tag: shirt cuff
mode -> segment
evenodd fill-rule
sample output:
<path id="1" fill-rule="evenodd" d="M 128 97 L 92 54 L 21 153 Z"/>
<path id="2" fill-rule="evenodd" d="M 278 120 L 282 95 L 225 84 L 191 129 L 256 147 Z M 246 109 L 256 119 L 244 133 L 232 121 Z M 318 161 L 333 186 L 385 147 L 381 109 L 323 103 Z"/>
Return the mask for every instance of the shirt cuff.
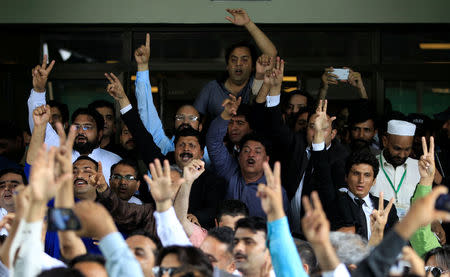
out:
<path id="1" fill-rule="evenodd" d="M 126 106 L 120 110 L 120 112 L 122 115 L 126 113 L 132 109 L 132 105 L 130 104 Z"/>
<path id="2" fill-rule="evenodd" d="M 336 276 L 343 277 L 350 276 L 350 275 L 345 265 L 341 263 L 334 269 L 336 270 L 332 271 L 324 272 L 322 274 L 322 277 L 331 277 Z"/>
<path id="3" fill-rule="evenodd" d="M 155 211 L 154 213 L 154 217 L 156 221 L 157 225 L 162 224 L 161 226 L 167 224 L 167 222 L 171 222 L 178 219 L 177 217 L 174 209 L 172 205 L 167 211 L 161 212 Z"/>
<path id="4" fill-rule="evenodd" d="M 272 96 L 268 95 L 267 97 L 266 95 L 266 107 L 274 107 L 278 105 L 279 105 L 280 101 L 280 95 Z"/>
<path id="5" fill-rule="evenodd" d="M 107 235 L 101 239 L 99 243 L 99 247 L 103 255 L 105 256 L 106 260 L 112 256 L 120 249 L 127 248 L 128 250 L 128 247 L 124 240 L 122 236 L 119 232 L 114 232 Z"/>
<path id="6" fill-rule="evenodd" d="M 325 142 L 321 142 L 323 143 L 317 143 L 319 144 L 312 143 L 312 150 L 315 151 L 321 151 L 325 149 Z"/>
<path id="7" fill-rule="evenodd" d="M 36 233 L 41 234 L 42 232 L 43 221 L 41 220 L 33 222 L 24 222 L 23 231 L 24 234 L 28 233 L 32 233 L 34 234 Z"/>
<path id="8" fill-rule="evenodd" d="M 136 78 L 136 82 L 144 82 L 148 81 L 149 83 L 149 70 L 145 70 L 147 71 L 137 71 Z"/>

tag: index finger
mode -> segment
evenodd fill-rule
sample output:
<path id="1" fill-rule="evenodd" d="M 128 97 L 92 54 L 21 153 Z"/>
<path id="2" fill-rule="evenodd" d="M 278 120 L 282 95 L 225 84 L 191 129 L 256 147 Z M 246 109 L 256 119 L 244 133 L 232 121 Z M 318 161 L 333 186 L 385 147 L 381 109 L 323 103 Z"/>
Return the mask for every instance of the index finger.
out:
<path id="1" fill-rule="evenodd" d="M 97 173 L 102 174 L 103 174 L 102 168 L 102 164 L 101 161 L 98 161 L 98 166 Z"/>
<path id="2" fill-rule="evenodd" d="M 302 197 L 302 201 L 301 201 L 305 211 L 305 215 L 311 212 L 312 210 L 313 209 L 309 198 L 306 195 Z"/>
<path id="3" fill-rule="evenodd" d="M 47 74 L 51 71 L 55 63 L 55 62 L 53 59 L 52 61 L 49 65 L 46 70 Z"/>
<path id="4" fill-rule="evenodd" d="M 120 82 L 120 81 L 117 76 L 113 73 L 110 73 L 110 77 L 111 75 L 112 77 L 113 78 L 115 82 Z"/>
<path id="5" fill-rule="evenodd" d="M 322 206 L 321 201 L 317 192 L 318 191 L 314 191 L 311 193 L 311 197 L 313 201 L 314 207 L 316 210 L 320 210 L 323 211 L 323 207 Z"/>
<path id="6" fill-rule="evenodd" d="M 43 57 L 41 68 L 45 70 L 47 65 L 47 61 L 48 57 L 46 53 Z"/>
<path id="7" fill-rule="evenodd" d="M 60 122 L 56 122 L 56 126 L 57 132 L 59 136 L 60 140 L 60 147 L 64 145 L 66 141 L 66 135 L 63 128 L 62 124 Z"/>
<path id="8" fill-rule="evenodd" d="M 148 32 L 146 35 L 146 41 L 145 46 L 146 48 L 150 48 L 150 35 Z"/>
<path id="9" fill-rule="evenodd" d="M 326 113 L 327 111 L 327 101 L 325 98 L 324 102 L 323 109 L 322 111 Z"/>
<path id="10" fill-rule="evenodd" d="M 109 83 L 113 83 L 114 82 L 111 76 L 107 73 L 104 74 L 106 78 L 111 82 Z"/>
<path id="11" fill-rule="evenodd" d="M 425 156 L 428 155 L 428 149 L 425 137 L 422 136 L 421 141 L 422 139 L 422 149 Z"/>
<path id="12" fill-rule="evenodd" d="M 379 199 L 378 210 L 381 211 L 384 209 L 384 196 L 383 198 L 384 194 L 382 190 L 379 195 Z"/>

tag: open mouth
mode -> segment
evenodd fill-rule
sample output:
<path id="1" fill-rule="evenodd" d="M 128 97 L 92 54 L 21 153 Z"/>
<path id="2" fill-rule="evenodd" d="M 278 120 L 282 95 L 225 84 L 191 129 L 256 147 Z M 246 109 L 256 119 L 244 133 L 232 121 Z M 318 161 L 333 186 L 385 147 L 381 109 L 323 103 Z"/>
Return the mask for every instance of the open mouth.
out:
<path id="1" fill-rule="evenodd" d="M 251 166 L 253 166 L 255 164 L 255 160 L 253 158 L 249 158 L 247 161 L 247 164 Z"/>
<path id="2" fill-rule="evenodd" d="M 181 153 L 180 156 L 183 162 L 184 160 L 185 162 L 188 161 L 193 158 L 193 154 L 188 152 L 183 152 L 185 153 Z"/>
<path id="3" fill-rule="evenodd" d="M 244 261 L 246 260 L 246 256 L 241 254 L 236 254 L 235 257 L 235 261 L 240 262 L 240 261 Z"/>
<path id="4" fill-rule="evenodd" d="M 87 137 L 79 135 L 79 136 L 76 137 L 75 141 L 79 143 L 82 142 L 87 142 Z"/>
<path id="5" fill-rule="evenodd" d="M 241 69 L 237 69 L 234 71 L 236 75 L 242 75 L 243 71 Z"/>
<path id="6" fill-rule="evenodd" d="M 119 192 L 122 193 L 126 193 L 127 191 L 127 187 L 126 186 L 123 186 L 119 187 Z"/>
<path id="7" fill-rule="evenodd" d="M 88 184 L 86 180 L 79 178 L 75 180 L 74 183 L 76 186 L 83 186 Z"/>

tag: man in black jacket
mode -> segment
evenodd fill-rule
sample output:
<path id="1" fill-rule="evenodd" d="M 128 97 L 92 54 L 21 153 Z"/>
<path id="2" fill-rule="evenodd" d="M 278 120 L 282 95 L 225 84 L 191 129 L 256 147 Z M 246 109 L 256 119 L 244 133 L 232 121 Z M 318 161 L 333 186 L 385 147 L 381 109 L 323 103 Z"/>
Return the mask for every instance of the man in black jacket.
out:
<path id="1" fill-rule="evenodd" d="M 143 124 L 136 108 L 132 107 L 126 95 L 120 82 L 114 75 L 108 87 L 108 92 L 114 99 L 118 101 L 121 109 L 122 119 L 127 126 L 133 137 L 136 142 L 137 148 L 145 164 L 151 163 L 156 159 L 163 160 L 167 159 L 181 171 L 192 159 L 202 159 L 204 153 L 203 151 L 205 144 L 200 132 L 189 126 L 179 129 L 176 134 L 174 142 L 175 146 L 175 151 L 163 155 L 160 148 L 155 144 L 152 136 L 147 130 Z M 214 218 L 218 204 L 223 200 L 226 190 L 226 184 L 225 180 L 221 178 L 206 169 L 192 185 L 189 201 L 189 206 L 188 213 L 194 214 L 200 222 L 201 226 L 208 229 L 214 227 Z"/>

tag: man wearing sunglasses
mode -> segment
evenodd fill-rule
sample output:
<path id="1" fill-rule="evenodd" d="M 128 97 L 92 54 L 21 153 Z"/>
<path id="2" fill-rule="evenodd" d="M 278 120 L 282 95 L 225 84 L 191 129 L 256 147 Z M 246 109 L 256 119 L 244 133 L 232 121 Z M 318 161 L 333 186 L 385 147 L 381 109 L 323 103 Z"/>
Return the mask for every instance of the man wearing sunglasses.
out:
<path id="1" fill-rule="evenodd" d="M 426 253 L 424 258 L 425 264 L 425 270 L 427 274 L 426 277 L 446 277 L 450 276 L 450 269 L 449 271 L 450 263 L 450 245 L 443 245 L 445 246 L 433 249 Z"/>
<path id="2" fill-rule="evenodd" d="M 112 166 L 111 169 L 110 185 L 112 190 L 117 194 L 119 198 L 130 203 L 141 205 L 142 201 L 133 195 L 139 190 L 140 183 L 140 179 L 138 176 L 138 172 L 137 163 L 132 160 L 122 160 Z"/>

